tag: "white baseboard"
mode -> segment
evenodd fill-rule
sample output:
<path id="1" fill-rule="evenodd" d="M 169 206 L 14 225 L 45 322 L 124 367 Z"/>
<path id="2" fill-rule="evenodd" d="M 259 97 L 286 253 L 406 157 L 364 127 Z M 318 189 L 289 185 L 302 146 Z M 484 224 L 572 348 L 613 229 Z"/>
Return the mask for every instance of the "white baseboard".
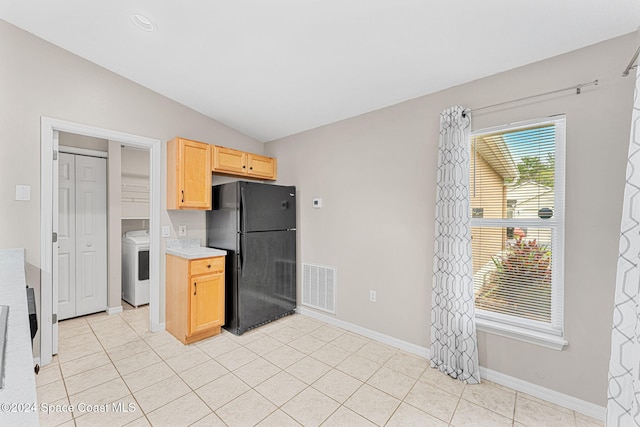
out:
<path id="1" fill-rule="evenodd" d="M 429 354 L 429 350 L 425 347 L 420 346 L 386 335 L 337 319 L 331 316 L 322 314 L 304 307 L 298 306 L 296 312 L 324 322 L 358 334 L 375 340 L 384 344 L 392 346 L 410 353 L 423 357 L 428 358 Z"/>
<path id="2" fill-rule="evenodd" d="M 510 388 L 561 406 L 600 420 L 605 420 L 606 408 L 526 381 L 480 366 L 480 377 L 485 379 Z M 349 323 L 304 307 L 298 306 L 296 312 L 372 339 L 410 353 L 429 359 L 429 348 L 420 346 Z"/>
<path id="3" fill-rule="evenodd" d="M 606 413 L 606 408 L 574 397 L 569 395 L 552 390 L 508 375 L 486 368 L 480 367 L 481 378 L 503 385 L 510 388 L 575 411 L 588 416 L 604 421 Z"/>
<path id="4" fill-rule="evenodd" d="M 123 312 L 123 308 L 122 306 L 118 306 L 116 307 L 108 307 L 106 311 L 108 315 L 118 314 L 119 313 Z"/>
<path id="5" fill-rule="evenodd" d="M 153 332 L 158 332 L 164 330 L 165 330 L 165 323 L 159 323 L 157 324 L 151 324 L 150 327 L 150 331 Z"/>

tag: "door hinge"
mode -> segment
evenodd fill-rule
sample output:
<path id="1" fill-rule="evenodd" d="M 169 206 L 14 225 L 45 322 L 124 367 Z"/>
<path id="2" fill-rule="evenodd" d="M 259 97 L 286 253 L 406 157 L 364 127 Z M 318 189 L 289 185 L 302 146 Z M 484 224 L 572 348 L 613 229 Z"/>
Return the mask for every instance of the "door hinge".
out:
<path id="1" fill-rule="evenodd" d="M 52 243 L 56 243 L 58 240 L 58 234 L 55 232 L 53 232 L 52 235 Z"/>
<path id="2" fill-rule="evenodd" d="M 58 152 L 57 150 L 53 150 L 53 159 L 54 161 L 58 159 Z"/>
<path id="3" fill-rule="evenodd" d="M 52 324 L 57 324 L 58 320 L 58 318 L 57 314 L 53 314 L 52 317 Z"/>

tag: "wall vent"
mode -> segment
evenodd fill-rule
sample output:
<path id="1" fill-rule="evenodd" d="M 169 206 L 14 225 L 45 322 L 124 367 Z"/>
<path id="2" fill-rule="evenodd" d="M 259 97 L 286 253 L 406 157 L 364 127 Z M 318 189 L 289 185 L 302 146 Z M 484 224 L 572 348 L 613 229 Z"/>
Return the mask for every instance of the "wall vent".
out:
<path id="1" fill-rule="evenodd" d="M 336 268 L 312 264 L 303 263 L 302 298 L 302 304 L 320 310 L 335 314 L 335 306 Z"/>

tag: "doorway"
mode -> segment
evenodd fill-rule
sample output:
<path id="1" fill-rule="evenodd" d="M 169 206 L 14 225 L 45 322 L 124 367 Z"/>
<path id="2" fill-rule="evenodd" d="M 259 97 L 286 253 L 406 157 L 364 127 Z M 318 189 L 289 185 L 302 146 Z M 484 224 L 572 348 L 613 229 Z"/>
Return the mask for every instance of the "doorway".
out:
<path id="1" fill-rule="evenodd" d="M 96 152 L 96 156 L 73 154 L 74 150 L 61 145 L 58 160 L 58 237 L 57 242 L 58 266 L 57 321 L 106 310 L 107 305 L 107 159 Z"/>
<path id="2" fill-rule="evenodd" d="M 57 204 L 57 184 L 53 178 L 57 176 L 58 163 L 57 159 L 58 147 L 57 132 L 64 132 L 109 140 L 128 146 L 149 150 L 150 170 L 149 178 L 150 182 L 149 203 L 150 207 L 149 226 L 150 263 L 149 267 L 150 285 L 149 324 L 152 332 L 164 329 L 164 324 L 160 322 L 160 293 L 159 289 L 160 273 L 160 230 L 161 158 L 161 144 L 159 140 L 50 118 L 42 116 L 41 123 L 41 275 L 41 289 L 40 322 L 41 327 L 40 362 L 43 366 L 51 362 L 54 348 L 54 335 L 57 335 L 57 319 L 54 315 L 53 304 L 58 302 L 53 293 L 53 281 L 56 276 L 54 257 L 54 241 L 57 237 L 57 227 L 52 220 Z"/>

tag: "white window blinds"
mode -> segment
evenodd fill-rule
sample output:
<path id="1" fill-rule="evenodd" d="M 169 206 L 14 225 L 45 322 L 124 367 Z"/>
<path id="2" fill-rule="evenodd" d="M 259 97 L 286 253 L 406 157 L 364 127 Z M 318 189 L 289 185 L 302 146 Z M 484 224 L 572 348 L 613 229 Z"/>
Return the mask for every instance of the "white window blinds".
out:
<path id="1" fill-rule="evenodd" d="M 471 142 L 470 183 L 472 250 L 474 274 L 475 305 L 479 317 L 560 335 L 562 331 L 562 273 L 564 185 L 564 159 L 565 117 L 561 117 L 524 123 L 518 125 L 473 132 Z"/>

